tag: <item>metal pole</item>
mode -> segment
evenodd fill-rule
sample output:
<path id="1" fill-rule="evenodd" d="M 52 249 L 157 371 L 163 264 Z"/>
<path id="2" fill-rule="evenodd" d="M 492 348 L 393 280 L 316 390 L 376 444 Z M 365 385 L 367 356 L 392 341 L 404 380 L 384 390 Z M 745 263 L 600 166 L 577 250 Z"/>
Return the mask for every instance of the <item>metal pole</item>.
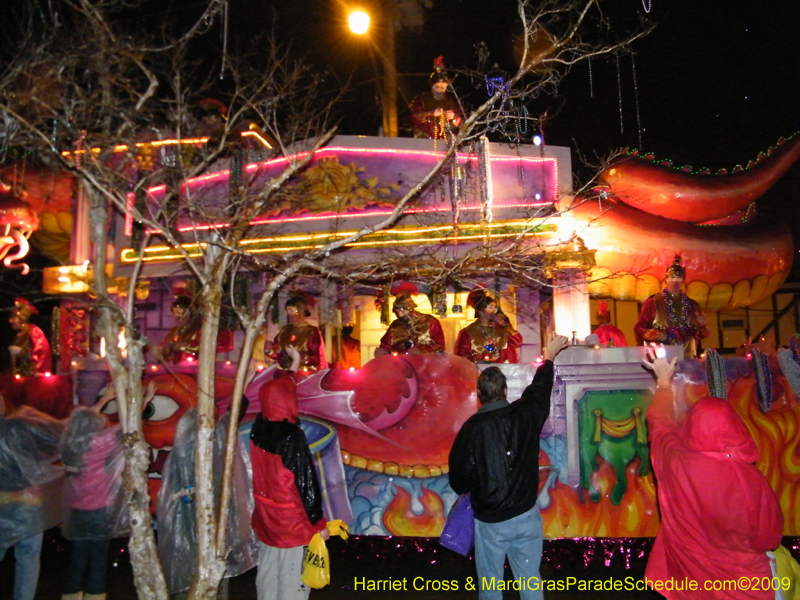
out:
<path id="1" fill-rule="evenodd" d="M 397 98 L 397 78 L 395 44 L 395 35 L 392 12 L 387 2 L 383 2 L 382 7 L 383 18 L 386 30 L 383 39 L 381 56 L 383 60 L 384 80 L 383 109 L 383 125 L 384 135 L 390 137 L 398 137 Z"/>

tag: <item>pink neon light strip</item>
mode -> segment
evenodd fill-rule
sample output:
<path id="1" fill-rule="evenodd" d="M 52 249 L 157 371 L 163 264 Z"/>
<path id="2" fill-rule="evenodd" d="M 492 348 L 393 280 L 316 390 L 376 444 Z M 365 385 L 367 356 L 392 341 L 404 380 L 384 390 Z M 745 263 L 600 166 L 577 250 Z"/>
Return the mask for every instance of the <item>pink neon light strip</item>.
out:
<path id="1" fill-rule="evenodd" d="M 133 218 L 132 211 L 134 204 L 135 197 L 134 193 L 128 193 L 127 196 L 126 208 L 125 223 L 125 234 L 127 237 L 131 237 L 133 233 Z"/>
<path id="2" fill-rule="evenodd" d="M 392 211 L 372 211 L 352 214 L 342 214 L 332 213 L 299 217 L 284 217 L 269 219 L 255 219 L 249 224 L 260 225 L 328 220 L 334 217 L 341 219 L 389 215 Z M 419 156 L 441 158 L 445 153 L 432 151 L 359 148 L 340 147 L 327 147 L 316 151 L 317 156 L 333 153 L 379 154 Z M 501 156 L 491 156 L 491 162 L 506 162 L 549 163 L 553 164 L 552 175 L 554 180 L 553 195 L 558 188 L 558 174 L 555 158 L 548 158 Z M 289 157 L 280 157 L 267 161 L 247 165 L 244 170 L 249 173 L 262 170 L 281 163 L 288 164 L 292 158 L 297 159 L 307 156 L 310 152 L 302 152 Z M 182 188 L 197 186 L 229 178 L 230 170 L 223 170 L 217 172 L 192 178 L 185 183 Z M 230 223 L 215 223 L 217 224 L 186 226 L 178 229 L 182 232 L 228 228 Z M 496 205 L 496 209 L 538 207 L 552 205 L 551 201 L 524 203 Z M 404 214 L 413 214 L 447 212 L 451 209 L 444 208 L 413 208 L 406 210 Z M 460 153 L 456 155 L 459 163 L 466 163 L 472 160 L 477 160 L 477 155 Z M 166 185 L 159 185 L 148 189 L 148 195 L 152 196 L 166 190 Z M 129 213 L 126 217 L 126 235 L 132 235 L 132 218 Z M 465 206 L 461 210 L 478 210 L 479 206 Z M 129 194 L 129 208 L 133 206 Z M 156 229 L 148 233 L 157 233 Z"/>

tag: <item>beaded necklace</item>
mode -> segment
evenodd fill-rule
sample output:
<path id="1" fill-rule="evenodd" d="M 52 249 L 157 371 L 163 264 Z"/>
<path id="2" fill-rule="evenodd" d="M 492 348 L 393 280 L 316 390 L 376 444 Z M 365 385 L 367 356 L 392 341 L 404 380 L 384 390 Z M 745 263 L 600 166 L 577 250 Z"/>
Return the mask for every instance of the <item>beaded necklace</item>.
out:
<path id="1" fill-rule="evenodd" d="M 499 350 L 495 337 L 495 327 L 493 323 L 479 320 L 479 329 L 483 338 L 484 344 L 484 354 L 481 356 L 482 360 L 490 361 L 495 360 L 499 357 Z"/>
<path id="2" fill-rule="evenodd" d="M 694 311 L 691 303 L 687 295 L 682 292 L 678 295 L 671 295 L 665 287 L 662 292 L 662 296 L 667 318 L 667 325 L 672 328 L 676 329 L 685 334 L 693 334 L 694 326 L 691 320 Z"/>
<path id="3" fill-rule="evenodd" d="M 727 399 L 727 376 L 724 361 L 717 351 L 712 348 L 708 348 L 705 352 L 705 361 L 708 389 L 709 395 L 719 398 Z"/>
<path id="4" fill-rule="evenodd" d="M 754 347 L 751 352 L 752 356 L 752 365 L 755 376 L 757 397 L 760 411 L 763 413 L 769 412 L 772 401 L 772 376 L 768 358 L 763 352 Z"/>

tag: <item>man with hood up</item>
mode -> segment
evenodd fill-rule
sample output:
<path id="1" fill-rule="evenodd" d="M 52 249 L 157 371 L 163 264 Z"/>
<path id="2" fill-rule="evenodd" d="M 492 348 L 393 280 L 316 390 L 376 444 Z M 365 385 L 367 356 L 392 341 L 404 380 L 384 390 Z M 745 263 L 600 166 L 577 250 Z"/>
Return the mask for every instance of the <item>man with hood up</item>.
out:
<path id="1" fill-rule="evenodd" d="M 743 421 L 726 400 L 709 396 L 699 399 L 689 410 L 684 421 L 679 424 L 674 415 L 670 383 L 676 359 L 671 362 L 656 356 L 651 348 L 645 365 L 653 370 L 657 381 L 657 391 L 647 413 L 652 462 L 657 481 L 661 526 L 648 561 L 645 576 L 651 583 L 673 581 L 671 590 L 657 590 L 670 600 L 695 599 L 771 600 L 776 596 L 773 590 L 759 585 L 747 590 L 718 585 L 744 578 L 750 581 L 771 581 L 772 574 L 767 553 L 781 544 L 783 518 L 779 501 L 765 477 L 753 464 L 758 456 L 757 447 Z M 695 581 L 697 587 L 693 592 L 689 586 Z M 714 592 L 715 585 L 724 589 Z"/>

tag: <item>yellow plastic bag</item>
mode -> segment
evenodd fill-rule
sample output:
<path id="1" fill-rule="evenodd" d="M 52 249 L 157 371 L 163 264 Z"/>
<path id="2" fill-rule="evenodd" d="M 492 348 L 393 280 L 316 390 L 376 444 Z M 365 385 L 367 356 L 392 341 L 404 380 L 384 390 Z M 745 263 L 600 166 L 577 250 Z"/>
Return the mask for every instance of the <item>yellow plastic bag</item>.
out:
<path id="1" fill-rule="evenodd" d="M 302 580 L 305 585 L 314 589 L 320 589 L 330 584 L 330 574 L 329 555 L 325 541 L 320 533 L 315 533 L 308 546 L 305 556 Z M 326 523 L 330 535 L 338 535 L 346 541 L 349 532 L 346 524 L 340 520 L 336 520 Z"/>
<path id="2" fill-rule="evenodd" d="M 304 584 L 314 589 L 321 589 L 330 583 L 329 555 L 325 542 L 320 534 L 316 533 L 312 538 L 307 548 L 304 561 L 304 566 L 302 579 Z"/>
<path id="3" fill-rule="evenodd" d="M 340 536 L 344 540 L 348 540 L 349 531 L 348 527 L 342 520 L 336 519 L 337 520 L 327 521 L 327 528 L 331 536 Z"/>
<path id="4" fill-rule="evenodd" d="M 785 600 L 796 600 L 800 598 L 800 566 L 787 549 L 781 545 L 774 551 L 777 567 L 777 573 L 784 595 Z M 785 585 L 788 580 L 789 586 Z"/>

